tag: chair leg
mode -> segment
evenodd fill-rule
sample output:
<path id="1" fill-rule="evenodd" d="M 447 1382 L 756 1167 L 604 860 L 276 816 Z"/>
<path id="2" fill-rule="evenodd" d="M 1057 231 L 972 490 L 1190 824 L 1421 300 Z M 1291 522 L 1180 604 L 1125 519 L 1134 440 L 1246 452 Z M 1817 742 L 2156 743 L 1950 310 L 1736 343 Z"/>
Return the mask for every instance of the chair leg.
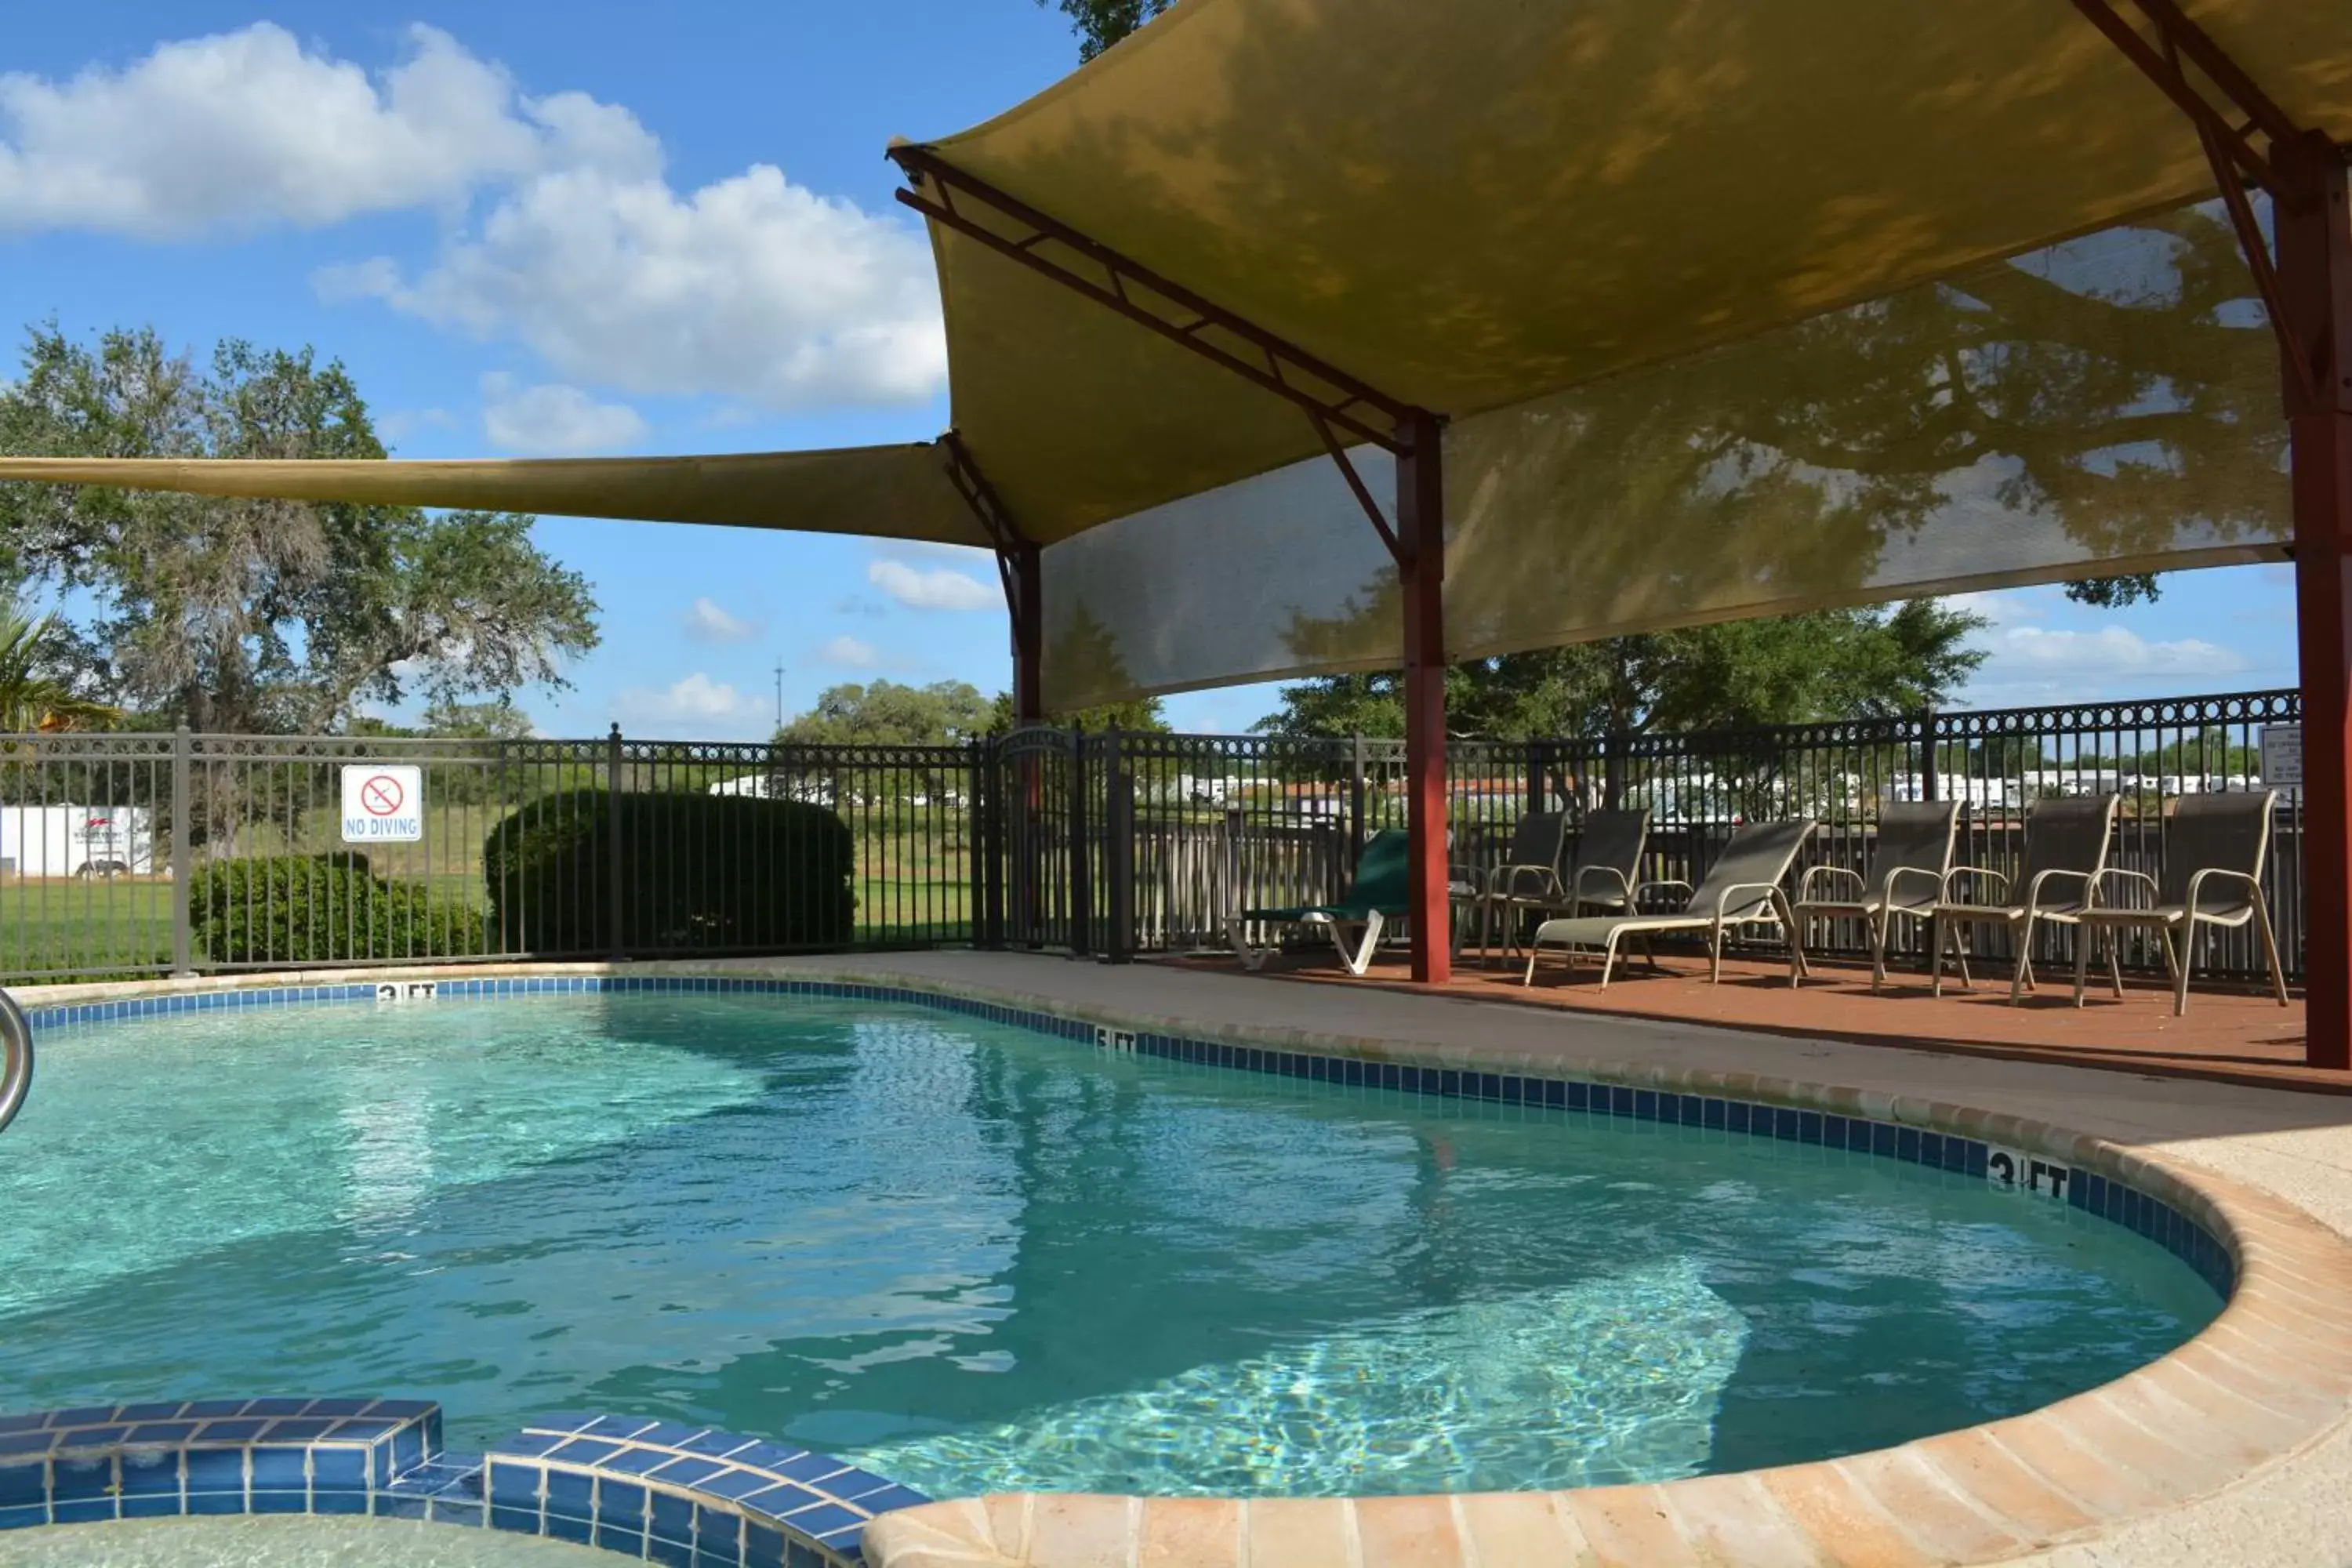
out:
<path id="1" fill-rule="evenodd" d="M 1710 930 L 1709 948 L 1710 952 L 1710 962 L 1709 975 L 1711 984 L 1719 984 L 1721 970 L 1721 955 L 1724 933 L 1721 922 L 1717 921 Z"/>
<path id="2" fill-rule="evenodd" d="M 2074 967 L 2073 999 L 2074 1007 L 2079 1010 L 2084 1007 L 2089 955 L 2095 930 L 2088 926 L 2078 927 L 2076 961 Z M 2111 948 L 2115 938 L 2110 937 Z"/>
<path id="3" fill-rule="evenodd" d="M 1360 976 L 1367 973 L 1383 931 L 1384 918 L 1379 910 L 1372 910 L 1363 923 L 1361 940 L 1357 949 L 1351 952 L 1337 921 L 1330 928 L 1334 942 L 1345 966 L 1351 974 Z"/>
<path id="4" fill-rule="evenodd" d="M 2185 1016 L 2189 982 L 2193 969 L 2195 944 L 2195 920 L 2193 911 L 2182 924 L 2179 954 L 2174 979 L 2176 1016 Z"/>
<path id="5" fill-rule="evenodd" d="M 1881 994 L 1885 977 L 1885 952 L 1889 932 L 1895 918 L 1892 910 L 1883 910 L 1871 923 L 1873 968 L 1872 973 L 1872 992 L 1874 995 Z"/>
<path id="6" fill-rule="evenodd" d="M 1239 916 L 1227 916 L 1226 930 L 1230 944 L 1246 970 L 1253 973 L 1261 972 L 1272 948 L 1261 950 L 1251 947 L 1244 935 L 1244 923 Z"/>
<path id="7" fill-rule="evenodd" d="M 2123 998 L 2124 993 L 2120 963 L 2120 930 L 2111 930 L 2108 938 L 2107 955 L 2112 991 L 2115 997 L 2119 1000 Z"/>
<path id="8" fill-rule="evenodd" d="M 1523 978 L 1523 987 L 1531 987 L 1537 959 L 1539 950 L 1538 944 L 1531 939 L 1528 945 L 1528 952 L 1526 970 Z"/>
<path id="9" fill-rule="evenodd" d="M 2273 992 L 2278 1004 L 2283 1007 L 2290 1005 L 2273 930 L 2263 901 L 2257 896 L 2253 905 L 2256 926 L 2264 949 Z"/>
<path id="10" fill-rule="evenodd" d="M 1604 944 L 1603 965 L 1598 989 L 1604 991 L 1610 982 L 1617 952 L 1618 933 L 1613 930 L 1609 932 Z"/>
<path id="11" fill-rule="evenodd" d="M 2032 935 L 2033 921 L 2029 917 L 2018 935 L 2018 954 L 2012 975 L 2011 1000 L 2012 1005 L 2020 1005 L 2024 992 L 2033 984 L 2030 958 L 2030 946 Z"/>

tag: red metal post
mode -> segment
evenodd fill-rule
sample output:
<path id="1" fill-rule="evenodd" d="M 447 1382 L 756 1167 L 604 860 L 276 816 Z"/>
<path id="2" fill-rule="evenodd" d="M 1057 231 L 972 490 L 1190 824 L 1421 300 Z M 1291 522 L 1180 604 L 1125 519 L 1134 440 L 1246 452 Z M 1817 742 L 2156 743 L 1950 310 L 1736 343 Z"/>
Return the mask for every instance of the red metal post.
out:
<path id="1" fill-rule="evenodd" d="M 1000 552 L 1001 563 L 1007 576 L 1012 623 L 1013 689 L 1015 721 L 1024 725 L 1043 723 L 1046 716 L 1042 696 L 1042 642 L 1041 552 L 1037 545 L 1024 543 Z"/>
<path id="2" fill-rule="evenodd" d="M 2278 290 L 2292 346 L 2313 374 L 2287 373 L 2305 766 L 2303 849 L 2305 871 L 2305 948 L 2306 1060 L 2314 1068 L 2352 1068 L 2352 210 L 2348 208 L 2344 150 L 2315 133 L 2272 149 L 2282 188 L 2274 195 Z"/>
<path id="3" fill-rule="evenodd" d="M 1404 694 L 1411 873 L 1409 884 L 1412 978 L 1421 984 L 1444 984 L 1451 979 L 1451 915 L 1449 900 L 1444 685 L 1446 665 L 1444 614 L 1444 524 L 1441 423 L 1432 415 L 1417 412 L 1398 426 L 1403 448 L 1397 463 L 1397 532 L 1402 552 L 1404 625 Z"/>

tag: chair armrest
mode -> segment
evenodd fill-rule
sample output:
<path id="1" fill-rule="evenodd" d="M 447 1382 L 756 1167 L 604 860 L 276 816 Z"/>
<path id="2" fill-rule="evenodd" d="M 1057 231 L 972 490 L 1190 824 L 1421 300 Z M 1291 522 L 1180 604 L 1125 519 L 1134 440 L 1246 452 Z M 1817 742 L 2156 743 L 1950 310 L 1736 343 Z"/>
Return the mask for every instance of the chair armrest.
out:
<path id="1" fill-rule="evenodd" d="M 1489 879 L 1488 895 L 1513 898 L 1528 897 L 1541 899 L 1556 897 L 1561 890 L 1556 869 L 1552 866 L 1530 863 L 1504 865 L 1496 868 Z M 1536 879 L 1536 884 L 1532 889 L 1524 889 L 1523 884 L 1529 879 Z"/>
<path id="2" fill-rule="evenodd" d="M 1777 907 L 1780 901 L 1780 890 L 1778 883 L 1736 884 L 1723 889 L 1716 901 L 1713 918 L 1719 924 L 1725 922 L 1729 906 L 1742 895 L 1765 894 L 1771 904 Z M 1781 919 L 1779 908 L 1774 906 L 1769 915 L 1761 912 L 1736 917 L 1734 924 L 1769 918 L 1776 920 Z"/>
<path id="3" fill-rule="evenodd" d="M 2156 879 L 2145 873 L 2126 868 L 2110 867 L 2102 870 L 2093 883 L 2094 903 L 2102 902 L 2097 897 L 2107 879 L 2116 878 L 2146 884 L 2151 906 L 2158 900 L 2160 890 Z M 2122 907 L 2117 904 L 2107 907 Z"/>
<path id="4" fill-rule="evenodd" d="M 1965 867 L 1951 868 L 1942 879 L 1938 902 L 1958 902 L 1952 896 L 1953 888 L 1960 879 L 1969 878 L 1980 879 L 1998 884 L 1998 890 L 2005 895 L 2010 889 L 2010 879 L 2006 876 L 1985 868 Z"/>
<path id="5" fill-rule="evenodd" d="M 1887 873 L 1884 894 L 1891 904 L 1904 879 L 1924 879 L 1934 891 L 1935 897 L 1940 898 L 1947 880 L 1945 874 L 1922 867 L 1905 866 L 1894 868 Z"/>
<path id="6" fill-rule="evenodd" d="M 2249 905 L 2261 901 L 2263 892 L 2259 879 L 2249 873 L 2238 870 L 2214 868 L 2200 869 L 2192 874 L 2186 890 L 2186 906 L 2192 921 L 2200 907 L 2200 898 L 2203 885 L 2210 878 L 2242 884 L 2247 889 Z"/>
<path id="7" fill-rule="evenodd" d="M 1843 877 L 1853 880 L 1858 897 L 1867 892 L 1867 884 L 1862 874 L 1848 868 L 1827 865 L 1817 865 L 1807 869 L 1800 879 L 1796 900 L 1800 905 L 1811 901 L 1814 897 L 1814 884 L 1817 879 L 1827 877 Z"/>
<path id="8" fill-rule="evenodd" d="M 1603 891 L 1623 899 L 1629 910 L 1633 907 L 1638 890 L 1624 872 L 1614 867 L 1597 866 L 1580 867 L 1576 871 L 1574 884 L 1570 890 L 1572 900 L 1581 900 L 1588 897 L 1585 885 L 1588 878 L 1603 879 L 1612 885 Z"/>
<path id="9" fill-rule="evenodd" d="M 2095 901 L 2096 883 L 2094 873 L 2052 868 L 2037 873 L 2026 889 L 2024 901 L 2029 912 L 2038 906 L 2044 884 L 2058 879 L 2072 879 L 2084 884 L 2084 907 L 2089 907 Z"/>
<path id="10" fill-rule="evenodd" d="M 1686 895 L 1695 895 L 1696 889 L 1693 884 L 1678 879 L 1661 879 L 1636 884 L 1630 889 L 1630 905 L 1637 911 L 1644 896 L 1659 889 L 1679 889 Z"/>

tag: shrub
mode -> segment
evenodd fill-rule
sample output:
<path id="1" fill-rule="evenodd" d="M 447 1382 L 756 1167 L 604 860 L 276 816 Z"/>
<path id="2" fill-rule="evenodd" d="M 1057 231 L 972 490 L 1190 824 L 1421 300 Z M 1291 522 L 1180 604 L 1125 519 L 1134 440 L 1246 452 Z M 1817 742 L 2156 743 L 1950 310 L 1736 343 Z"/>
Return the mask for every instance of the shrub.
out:
<path id="1" fill-rule="evenodd" d="M 612 795 L 599 788 L 541 796 L 502 821 L 484 843 L 484 867 L 497 931 L 513 951 L 540 954 L 649 953 L 684 950 L 762 951 L 845 945 L 852 930 L 854 845 L 848 826 L 829 808 L 801 802 L 689 793 L 625 794 L 621 796 L 622 930 L 616 944 L 612 928 Z"/>
<path id="2" fill-rule="evenodd" d="M 312 963 L 366 959 L 427 958 L 479 954 L 488 951 L 481 914 L 453 899 L 435 897 L 422 883 L 373 877 L 363 854 L 340 852 L 316 857 L 289 856 L 226 859 L 204 867 L 191 881 L 190 911 L 194 941 L 213 962 L 220 963 Z"/>

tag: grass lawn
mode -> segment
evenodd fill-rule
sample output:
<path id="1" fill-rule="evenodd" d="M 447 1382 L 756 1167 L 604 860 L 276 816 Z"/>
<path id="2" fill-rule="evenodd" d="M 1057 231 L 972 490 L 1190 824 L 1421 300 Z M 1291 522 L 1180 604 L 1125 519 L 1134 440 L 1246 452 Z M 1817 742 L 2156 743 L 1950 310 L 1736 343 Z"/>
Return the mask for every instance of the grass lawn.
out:
<path id="1" fill-rule="evenodd" d="M 119 975 L 169 965 L 172 947 L 172 885 L 166 879 L 0 879 L 0 982 Z M 962 881 L 940 880 L 900 867 L 898 875 L 859 878 L 854 942 L 896 946 L 971 940 L 971 888 Z M 478 869 L 439 871 L 430 879 L 437 894 L 487 910 L 488 901 Z"/>

